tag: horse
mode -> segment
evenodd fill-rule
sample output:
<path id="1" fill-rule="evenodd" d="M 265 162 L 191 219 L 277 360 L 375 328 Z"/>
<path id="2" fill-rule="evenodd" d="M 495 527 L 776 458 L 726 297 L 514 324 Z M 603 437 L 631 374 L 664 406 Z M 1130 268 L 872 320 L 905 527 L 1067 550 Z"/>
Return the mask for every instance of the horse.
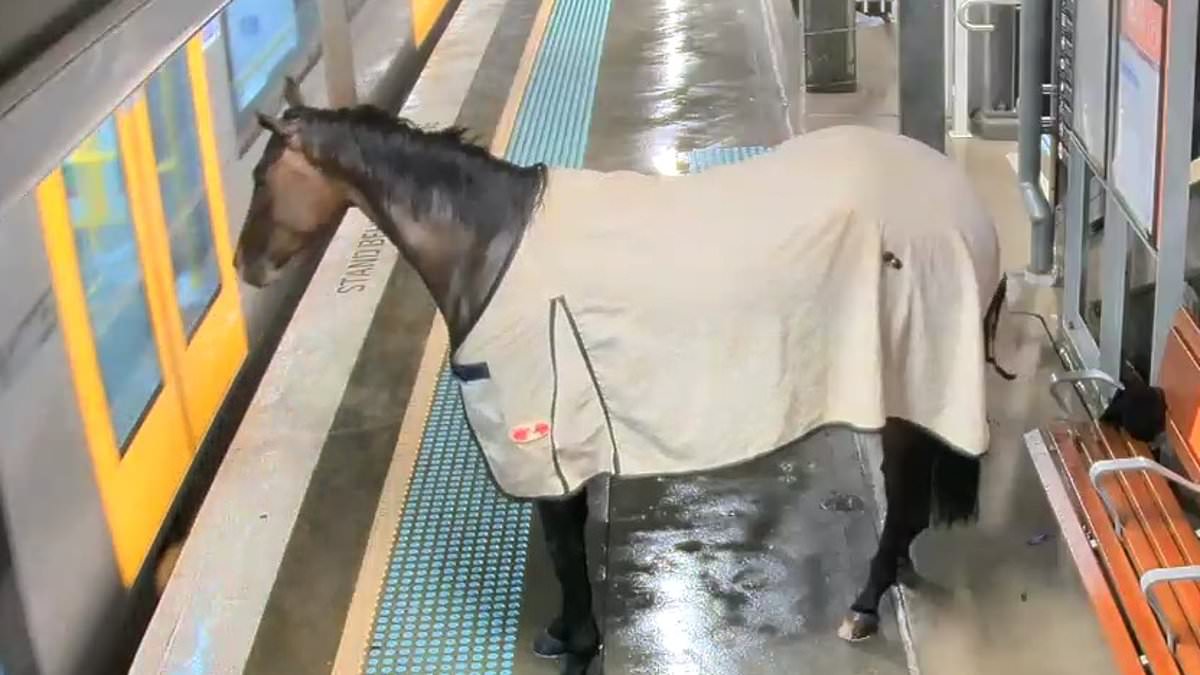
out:
<path id="1" fill-rule="evenodd" d="M 233 261 L 242 281 L 260 289 L 276 280 L 290 260 L 332 232 L 347 208 L 358 208 L 379 228 L 423 280 L 448 330 L 451 372 L 462 390 L 465 414 L 502 492 L 535 502 L 561 592 L 561 608 L 532 645 L 538 656 L 559 658 L 563 673 L 584 673 L 601 648 L 586 560 L 587 481 L 598 475 L 660 475 L 709 470 L 766 454 L 824 425 L 840 423 L 881 433 L 886 504 L 884 526 L 864 584 L 837 632 L 846 641 L 861 641 L 878 632 L 880 597 L 912 568 L 911 544 L 927 527 L 969 523 L 977 517 L 981 462 L 988 440 L 984 392 L 986 363 L 1011 380 L 994 359 L 994 338 L 1005 289 L 994 228 L 964 175 L 949 159 L 902 136 L 851 127 L 799 137 L 756 159 L 694 175 L 659 177 L 629 171 L 604 173 L 512 164 L 471 141 L 459 127 L 423 129 L 369 105 L 334 109 L 307 107 L 291 84 L 281 115 L 257 115 L 269 138 L 253 171 L 254 188 Z M 885 155 L 904 159 L 905 172 L 889 175 Z M 677 246 L 675 254 L 645 249 L 664 240 Z M 627 278 L 651 268 L 659 271 L 650 281 Z M 728 387 L 742 396 L 718 397 Z"/>

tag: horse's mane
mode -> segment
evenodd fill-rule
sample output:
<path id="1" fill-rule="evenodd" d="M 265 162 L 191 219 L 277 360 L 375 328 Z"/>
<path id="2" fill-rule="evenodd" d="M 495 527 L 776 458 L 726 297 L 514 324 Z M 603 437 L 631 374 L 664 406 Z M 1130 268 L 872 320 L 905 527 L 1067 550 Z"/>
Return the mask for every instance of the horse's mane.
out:
<path id="1" fill-rule="evenodd" d="M 389 150 L 412 149 L 413 145 L 457 151 L 473 157 L 498 159 L 468 136 L 467 129 L 455 125 L 435 129 L 423 129 L 376 106 L 365 104 L 351 107 L 332 109 L 293 107 L 283 113 L 283 119 L 303 122 L 306 140 L 329 149 L 344 148 L 350 145 L 359 145 L 388 154 Z"/>
<path id="2" fill-rule="evenodd" d="M 380 199 L 408 199 L 415 218 L 421 218 L 433 209 L 437 197 L 447 203 L 462 223 L 477 230 L 498 228 L 506 217 L 527 217 L 540 200 L 545 187 L 546 167 L 541 163 L 526 167 L 519 166 L 493 155 L 469 136 L 467 130 L 457 125 L 425 130 L 370 104 L 336 109 L 293 107 L 283 113 L 283 119 L 301 122 L 303 143 L 312 160 L 318 164 L 373 178 L 388 190 Z"/>

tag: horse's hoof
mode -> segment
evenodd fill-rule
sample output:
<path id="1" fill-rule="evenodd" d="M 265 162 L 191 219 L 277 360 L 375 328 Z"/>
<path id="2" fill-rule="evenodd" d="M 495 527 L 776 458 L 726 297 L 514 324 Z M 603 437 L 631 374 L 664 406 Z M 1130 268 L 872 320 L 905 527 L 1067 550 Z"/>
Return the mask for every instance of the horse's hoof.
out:
<path id="1" fill-rule="evenodd" d="M 563 641 L 553 636 L 548 628 L 533 640 L 533 651 L 535 655 L 544 658 L 556 658 L 566 653 L 566 646 Z"/>
<path id="2" fill-rule="evenodd" d="M 858 642 L 870 638 L 878 632 L 880 621 L 878 614 L 860 612 L 851 610 L 838 629 L 837 633 L 840 638 L 849 642 Z"/>

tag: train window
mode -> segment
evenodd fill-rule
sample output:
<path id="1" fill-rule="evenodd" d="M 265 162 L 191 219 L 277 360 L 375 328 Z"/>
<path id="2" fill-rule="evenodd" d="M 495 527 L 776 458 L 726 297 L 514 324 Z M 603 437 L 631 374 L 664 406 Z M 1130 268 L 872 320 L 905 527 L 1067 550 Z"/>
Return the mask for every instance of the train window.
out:
<path id="1" fill-rule="evenodd" d="M 1139 228 L 1153 241 L 1154 208 L 1157 180 L 1157 166 L 1164 24 L 1165 10 L 1158 0 L 1121 0 L 1117 49 L 1117 92 L 1114 146 L 1110 169 L 1114 188 L 1129 209 Z"/>
<path id="2" fill-rule="evenodd" d="M 151 79 L 147 88 L 147 98 L 159 188 L 169 236 L 170 254 L 177 301 L 186 334 L 190 337 L 220 289 L 220 275 L 214 247 L 212 219 L 205 187 L 195 111 L 187 65 L 186 51 L 180 49 Z"/>
<path id="3" fill-rule="evenodd" d="M 159 357 L 151 322 L 145 283 L 115 119 L 110 117 L 64 161 L 62 171 L 68 202 L 68 214 L 78 257 L 79 271 L 85 293 L 87 311 L 96 348 L 102 380 L 118 448 L 124 448 L 163 383 Z"/>
<path id="4" fill-rule="evenodd" d="M 274 103 L 266 106 L 266 98 L 280 93 L 279 83 L 287 72 L 306 70 L 318 47 L 318 9 L 315 0 L 233 0 L 222 13 L 233 100 L 240 136 L 244 141 L 258 132 L 253 113 L 260 107 L 274 108 Z M 297 62 L 303 62 L 304 66 L 297 68 Z"/>

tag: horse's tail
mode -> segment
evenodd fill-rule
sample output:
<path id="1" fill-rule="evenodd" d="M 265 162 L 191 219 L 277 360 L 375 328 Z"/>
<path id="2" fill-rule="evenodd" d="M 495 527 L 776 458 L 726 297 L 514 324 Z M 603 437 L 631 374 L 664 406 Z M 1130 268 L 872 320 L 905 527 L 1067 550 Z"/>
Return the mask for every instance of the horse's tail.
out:
<path id="1" fill-rule="evenodd" d="M 942 441 L 927 446 L 935 455 L 932 463 L 930 517 L 933 524 L 949 526 L 959 522 L 972 522 L 977 518 L 979 509 L 979 493 L 981 469 L 980 459 L 967 456 L 953 449 Z"/>
<path id="2" fill-rule="evenodd" d="M 1002 275 L 983 319 L 984 345 L 986 362 L 992 366 L 1000 376 L 1007 380 L 1014 380 L 1016 376 L 1000 366 L 995 359 L 995 339 L 1001 311 L 1006 297 L 1007 279 L 1006 275 Z"/>

